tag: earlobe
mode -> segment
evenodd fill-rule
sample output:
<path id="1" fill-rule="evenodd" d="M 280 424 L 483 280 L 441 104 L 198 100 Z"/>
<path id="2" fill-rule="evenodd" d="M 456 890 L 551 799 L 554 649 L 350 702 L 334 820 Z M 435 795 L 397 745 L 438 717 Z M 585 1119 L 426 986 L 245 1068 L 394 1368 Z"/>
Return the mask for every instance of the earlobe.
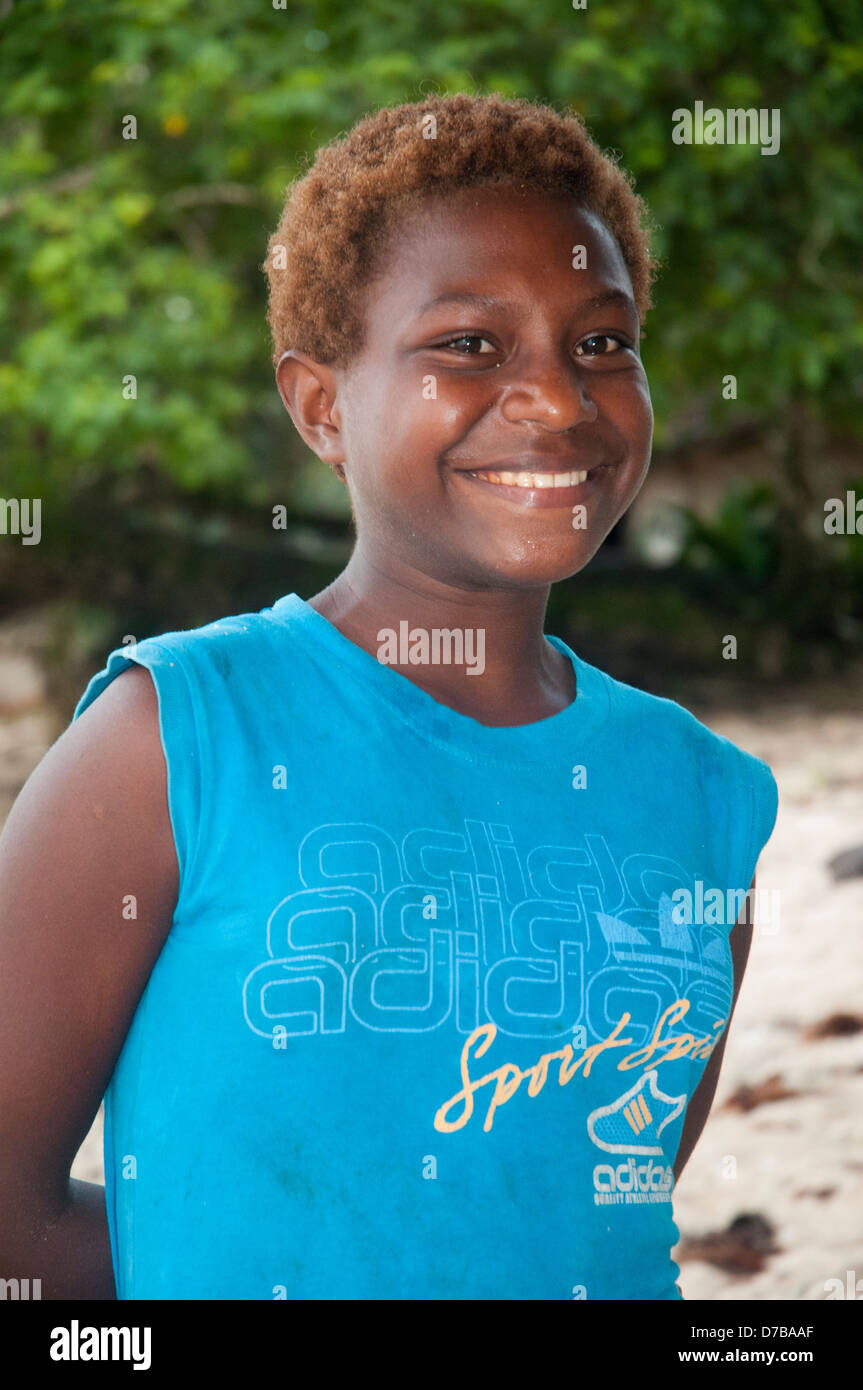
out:
<path id="1" fill-rule="evenodd" d="M 296 349 L 289 349 L 283 353 L 276 367 L 276 381 L 280 396 L 300 436 L 321 460 L 335 469 L 344 461 L 345 456 L 342 444 L 340 415 L 336 406 L 336 379 L 331 369 Z"/>

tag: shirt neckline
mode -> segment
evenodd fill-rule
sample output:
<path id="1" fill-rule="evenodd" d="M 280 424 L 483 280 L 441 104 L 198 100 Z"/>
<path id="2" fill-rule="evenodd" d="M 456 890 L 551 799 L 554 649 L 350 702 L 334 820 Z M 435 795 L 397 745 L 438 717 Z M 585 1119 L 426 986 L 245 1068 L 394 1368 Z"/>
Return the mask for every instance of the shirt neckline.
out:
<path id="1" fill-rule="evenodd" d="M 576 674 L 576 697 L 566 708 L 542 720 L 515 726 L 488 726 L 441 703 L 392 667 L 382 663 L 341 633 L 331 622 L 294 592 L 280 598 L 266 613 L 281 621 L 287 621 L 305 630 L 319 651 L 327 653 L 335 667 L 347 669 L 404 721 L 425 739 L 475 760 L 502 763 L 534 763 L 559 760 L 564 749 L 580 752 L 603 724 L 610 710 L 610 695 L 605 674 L 577 656 L 563 640 L 551 634 L 545 634 L 550 642 L 570 659 Z"/>

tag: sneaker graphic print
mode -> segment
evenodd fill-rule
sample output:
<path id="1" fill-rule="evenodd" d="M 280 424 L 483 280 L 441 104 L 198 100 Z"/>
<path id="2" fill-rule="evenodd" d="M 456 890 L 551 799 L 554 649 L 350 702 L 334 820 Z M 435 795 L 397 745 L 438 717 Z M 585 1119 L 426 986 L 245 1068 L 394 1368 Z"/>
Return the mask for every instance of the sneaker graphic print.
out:
<path id="1" fill-rule="evenodd" d="M 681 1114 L 687 1102 L 686 1094 L 673 1097 L 666 1094 L 659 1087 L 657 1070 L 653 1068 L 642 1075 L 637 1082 L 610 1104 L 596 1108 L 587 1116 L 587 1132 L 593 1143 L 609 1154 L 629 1156 L 618 1164 L 600 1163 L 593 1168 L 594 1201 L 595 1205 L 627 1205 L 670 1201 L 674 1183 L 673 1169 L 669 1163 L 657 1163 L 654 1159 L 667 1156 L 659 1139 L 663 1130 Z"/>

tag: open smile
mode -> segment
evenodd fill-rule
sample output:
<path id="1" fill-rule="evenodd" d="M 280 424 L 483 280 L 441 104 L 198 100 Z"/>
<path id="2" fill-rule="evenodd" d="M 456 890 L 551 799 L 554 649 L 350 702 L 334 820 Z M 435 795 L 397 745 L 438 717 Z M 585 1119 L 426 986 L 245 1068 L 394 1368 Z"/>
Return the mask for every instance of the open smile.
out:
<path id="1" fill-rule="evenodd" d="M 594 490 L 598 481 L 611 471 L 610 466 L 603 464 L 590 469 L 547 472 L 481 469 L 471 471 L 459 469 L 459 475 L 472 483 L 477 483 L 488 491 L 522 506 L 557 507 L 570 507 L 585 500 Z"/>

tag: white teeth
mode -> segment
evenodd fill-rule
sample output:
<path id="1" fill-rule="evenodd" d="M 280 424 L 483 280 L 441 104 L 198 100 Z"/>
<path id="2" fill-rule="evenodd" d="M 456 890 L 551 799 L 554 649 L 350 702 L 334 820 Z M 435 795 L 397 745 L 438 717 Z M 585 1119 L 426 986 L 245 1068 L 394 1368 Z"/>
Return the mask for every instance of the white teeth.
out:
<path id="1" fill-rule="evenodd" d="M 473 473 L 470 475 L 490 482 L 519 487 L 542 488 L 574 486 L 586 482 L 589 470 L 560 473 L 533 473 L 525 471 L 514 472 L 512 471 Z"/>

